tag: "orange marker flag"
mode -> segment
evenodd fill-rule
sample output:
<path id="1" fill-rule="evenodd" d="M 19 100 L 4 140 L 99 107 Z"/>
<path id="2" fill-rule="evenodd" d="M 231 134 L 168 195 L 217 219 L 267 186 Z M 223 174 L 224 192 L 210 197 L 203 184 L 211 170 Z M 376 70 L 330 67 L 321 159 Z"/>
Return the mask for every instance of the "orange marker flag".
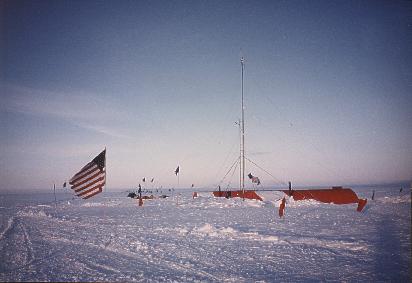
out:
<path id="1" fill-rule="evenodd" d="M 284 216 L 285 202 L 286 204 L 285 196 L 282 200 L 282 201 L 279 208 L 279 217 L 280 217 Z"/>

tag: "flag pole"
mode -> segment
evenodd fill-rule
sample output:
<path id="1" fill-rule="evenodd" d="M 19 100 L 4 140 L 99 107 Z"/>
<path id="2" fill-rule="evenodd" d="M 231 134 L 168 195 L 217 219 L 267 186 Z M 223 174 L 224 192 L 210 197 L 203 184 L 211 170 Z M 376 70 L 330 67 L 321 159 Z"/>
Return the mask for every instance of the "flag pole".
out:
<path id="1" fill-rule="evenodd" d="M 53 186 L 54 194 L 55 206 L 55 210 L 57 207 L 57 202 L 55 190 L 55 182 Z"/>
<path id="2" fill-rule="evenodd" d="M 179 171 L 177 175 L 177 190 L 179 187 L 179 179 L 180 171 Z M 176 204 L 178 207 L 179 203 L 179 192 L 176 196 Z M 180 166 L 179 169 L 180 170 Z"/>
<path id="3" fill-rule="evenodd" d="M 180 169 L 180 165 L 179 164 L 175 171 L 175 173 L 177 177 L 177 188 L 178 188 L 180 183 L 179 182 Z"/>
<path id="4" fill-rule="evenodd" d="M 106 191 L 107 189 L 107 174 L 104 175 L 105 180 L 105 184 L 104 187 Z M 106 150 L 106 145 L 104 149 L 105 153 L 105 165 L 104 163 L 105 167 L 104 165 L 106 171 L 107 171 L 106 160 L 106 155 L 107 151 Z"/>
<path id="5" fill-rule="evenodd" d="M 180 164 L 178 167 L 179 171 L 177 173 L 177 178 L 178 184 L 177 182 L 177 187 L 179 190 L 180 182 Z M 177 194 L 177 199 L 175 200 L 177 200 L 176 204 L 178 207 L 179 203 L 179 199 L 180 193 Z"/>

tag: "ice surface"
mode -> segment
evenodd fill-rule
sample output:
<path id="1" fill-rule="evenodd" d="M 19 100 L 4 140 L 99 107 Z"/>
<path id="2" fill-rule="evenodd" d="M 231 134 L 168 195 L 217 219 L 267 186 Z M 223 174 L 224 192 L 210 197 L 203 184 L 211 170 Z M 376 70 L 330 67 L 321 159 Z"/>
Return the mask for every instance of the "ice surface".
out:
<path id="1" fill-rule="evenodd" d="M 212 197 L 210 193 L 200 193 L 198 198 L 192 199 L 191 192 L 179 192 L 166 199 L 146 200 L 143 207 L 139 207 L 137 201 L 126 197 L 127 193 L 105 193 L 86 201 L 74 198 L 69 194 L 58 193 L 58 202 L 55 206 L 53 194 L 0 195 L 0 281 L 139 281 L 148 282 L 169 281 L 186 282 L 195 281 L 222 282 L 325 281 L 410 282 L 411 262 L 411 198 L 409 188 L 400 193 L 398 188 L 378 188 L 370 187 L 356 189 L 359 196 L 369 198 L 375 189 L 375 201 L 370 200 L 362 213 L 356 212 L 356 204 L 350 205 L 323 204 L 313 201 L 287 201 L 284 219 L 278 217 L 279 199 L 284 196 L 275 192 L 259 193 L 265 201 L 217 198 Z"/>

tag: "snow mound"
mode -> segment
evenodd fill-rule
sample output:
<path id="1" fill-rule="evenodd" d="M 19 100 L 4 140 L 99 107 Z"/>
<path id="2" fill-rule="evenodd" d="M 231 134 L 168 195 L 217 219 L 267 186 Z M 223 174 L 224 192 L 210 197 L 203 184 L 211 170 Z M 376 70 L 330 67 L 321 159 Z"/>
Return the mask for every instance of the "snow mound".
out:
<path id="1" fill-rule="evenodd" d="M 117 206 L 121 204 L 120 201 L 111 201 L 107 202 L 87 202 L 80 205 L 83 207 L 112 207 Z"/>
<path id="2" fill-rule="evenodd" d="M 238 231 L 230 227 L 217 228 L 208 223 L 207 223 L 202 226 L 193 230 L 192 233 L 193 234 L 205 237 L 205 236 L 212 237 L 216 237 L 233 239 L 242 240 L 262 241 L 271 242 L 279 242 L 279 237 L 272 235 L 262 235 L 257 232 L 244 232 Z"/>
<path id="3" fill-rule="evenodd" d="M 211 236 L 215 236 L 217 235 L 216 230 L 211 224 L 207 223 L 205 224 L 199 228 L 196 228 L 192 231 L 199 234 L 206 234 Z"/>
<path id="4" fill-rule="evenodd" d="M 411 203 L 411 198 L 408 196 L 410 195 L 405 195 L 401 196 L 386 196 L 382 198 L 378 198 L 377 201 L 383 203 L 387 204 L 387 203 L 391 204 L 390 203 L 396 204 L 394 203 Z"/>
<path id="5" fill-rule="evenodd" d="M 88 202 L 80 205 L 83 207 L 99 207 L 104 206 L 104 203 L 98 202 Z"/>
<path id="6" fill-rule="evenodd" d="M 44 207 L 49 208 L 52 206 L 48 205 L 40 204 L 36 206 L 39 207 Z"/>
<path id="7" fill-rule="evenodd" d="M 238 233 L 237 232 L 236 230 L 230 227 L 222 228 L 216 228 L 210 224 L 208 223 L 207 223 L 202 226 L 198 228 L 194 228 L 192 232 L 192 233 L 200 235 L 205 235 L 213 237 L 219 237 L 232 236 Z"/>
<path id="8" fill-rule="evenodd" d="M 17 212 L 17 216 L 24 217 L 51 217 L 51 216 L 47 214 L 42 210 L 37 210 L 39 211 L 33 210 L 22 210 Z"/>
<path id="9" fill-rule="evenodd" d="M 236 234 L 237 231 L 234 229 L 230 227 L 226 227 L 228 228 L 221 228 L 220 231 L 222 234 Z"/>
<path id="10" fill-rule="evenodd" d="M 262 207 L 265 203 L 261 201 L 257 200 L 245 200 L 244 203 L 245 206 L 250 207 L 255 207 L 259 208 Z"/>

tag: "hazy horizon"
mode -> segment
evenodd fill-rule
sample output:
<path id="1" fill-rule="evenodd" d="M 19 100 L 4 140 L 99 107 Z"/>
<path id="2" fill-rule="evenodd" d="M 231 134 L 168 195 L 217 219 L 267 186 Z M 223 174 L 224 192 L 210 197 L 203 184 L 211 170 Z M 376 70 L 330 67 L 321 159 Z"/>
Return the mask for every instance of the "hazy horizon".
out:
<path id="1" fill-rule="evenodd" d="M 341 186 L 345 188 L 358 189 L 368 189 L 372 187 L 379 189 L 392 189 L 397 191 L 401 188 L 408 190 L 412 189 L 412 180 L 406 180 L 404 181 L 374 184 L 373 183 L 367 184 L 334 184 L 312 185 L 301 185 L 293 186 L 294 189 L 300 189 L 329 188 L 333 186 Z M 151 191 L 155 194 L 157 189 L 159 193 L 168 193 L 168 189 L 175 189 L 175 191 L 195 191 L 199 192 L 211 190 L 215 190 L 217 187 L 182 187 L 178 188 L 168 187 L 164 187 L 161 189 L 157 187 L 144 187 L 143 191 Z M 10 194 L 39 193 L 54 194 L 53 185 L 48 188 L 27 189 L 7 190 L 9 189 L 0 190 L 0 194 Z M 112 193 L 129 192 L 133 191 L 137 192 L 138 188 L 137 186 L 120 188 L 110 187 L 106 187 L 103 193 Z M 65 188 L 56 184 L 56 189 L 55 191 L 57 195 L 62 194 L 68 194 L 72 195 L 73 191 L 69 187 Z M 273 186 L 255 187 L 256 190 L 287 189 L 287 186 L 275 185 Z M 234 190 L 239 188 L 234 186 L 233 188 L 222 188 L 222 190 Z M 250 189 L 253 187 L 249 187 L 245 189 Z"/>

